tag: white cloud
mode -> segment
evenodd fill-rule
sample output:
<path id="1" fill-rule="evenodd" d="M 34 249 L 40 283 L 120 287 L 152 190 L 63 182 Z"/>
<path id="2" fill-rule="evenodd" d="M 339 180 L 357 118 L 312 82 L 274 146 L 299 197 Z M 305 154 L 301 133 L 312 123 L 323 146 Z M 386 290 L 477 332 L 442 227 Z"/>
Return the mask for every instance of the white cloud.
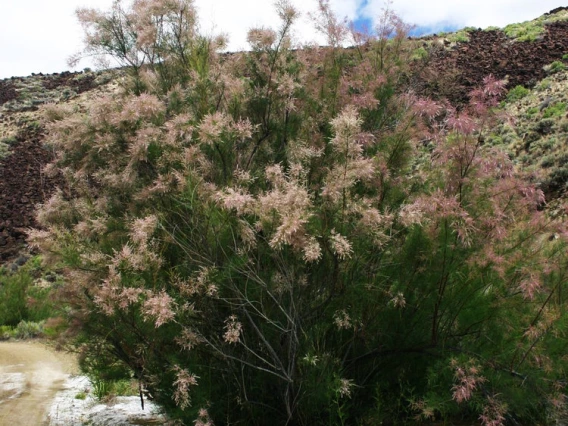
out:
<path id="1" fill-rule="evenodd" d="M 76 8 L 82 6 L 98 7 L 105 10 L 112 4 L 112 0 L 58 0 L 54 1 L 38 0 L 2 0 L 2 24 L 0 28 L 0 78 L 28 75 L 33 72 L 37 73 L 41 72 L 45 73 L 60 72 L 68 69 L 66 62 L 67 58 L 81 48 L 82 38 L 81 29 L 76 20 L 74 14 Z"/>
<path id="2" fill-rule="evenodd" d="M 66 59 L 80 49 L 82 40 L 81 30 L 74 16 L 75 8 L 85 6 L 109 10 L 113 0 L 2 0 L 2 24 L 0 28 L 0 78 L 28 75 L 34 72 L 52 73 L 67 70 Z M 443 22 L 463 26 L 485 27 L 491 25 L 503 26 L 509 23 L 532 19 L 558 6 L 559 0 L 433 0 L 419 2 L 413 0 L 394 0 L 393 8 L 408 22 L 420 25 L 435 25 Z M 195 0 L 199 11 L 201 26 L 204 31 L 216 33 L 222 32 L 229 35 L 231 51 L 246 48 L 246 34 L 248 29 L 255 26 L 275 26 L 279 23 L 271 0 Z M 316 0 L 290 0 L 304 15 L 295 28 L 296 39 L 303 42 L 314 41 L 317 37 L 306 16 L 307 12 L 315 9 Z M 332 7 L 340 17 L 355 18 L 358 8 L 363 4 L 363 0 L 331 0 Z M 363 9 L 371 18 L 379 15 L 384 0 L 369 0 L 369 5 Z M 92 65 L 88 62 L 81 62 L 79 68 Z"/>
<path id="3" fill-rule="evenodd" d="M 533 19 L 559 6 L 560 0 L 440 0 L 431 0 L 419 2 L 412 0 L 394 0 L 391 7 L 407 22 L 421 26 L 435 26 L 441 24 L 450 23 L 459 27 L 470 26 L 484 28 L 491 26 L 497 26 L 502 27 L 511 23 L 521 22 Z M 385 4 L 385 0 L 369 0 L 369 4 L 364 10 L 365 16 L 374 18 L 379 15 Z"/>

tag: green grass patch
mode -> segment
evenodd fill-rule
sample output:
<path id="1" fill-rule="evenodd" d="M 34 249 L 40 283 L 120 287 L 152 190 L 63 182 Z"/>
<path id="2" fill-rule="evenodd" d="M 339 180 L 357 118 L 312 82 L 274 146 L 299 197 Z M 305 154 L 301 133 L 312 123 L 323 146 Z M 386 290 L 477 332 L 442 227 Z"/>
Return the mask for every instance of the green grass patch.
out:
<path id="1" fill-rule="evenodd" d="M 450 42 L 469 42 L 470 38 L 468 29 L 464 29 L 448 35 L 447 37 Z"/>
<path id="2" fill-rule="evenodd" d="M 419 47 L 412 52 L 411 60 L 414 61 L 419 61 L 427 59 L 429 55 L 428 51 L 423 47 Z"/>
<path id="3" fill-rule="evenodd" d="M 529 21 L 531 22 L 518 23 L 507 25 L 503 30 L 508 37 L 514 39 L 515 41 L 526 42 L 534 41 L 544 33 L 544 24 L 533 21 Z"/>

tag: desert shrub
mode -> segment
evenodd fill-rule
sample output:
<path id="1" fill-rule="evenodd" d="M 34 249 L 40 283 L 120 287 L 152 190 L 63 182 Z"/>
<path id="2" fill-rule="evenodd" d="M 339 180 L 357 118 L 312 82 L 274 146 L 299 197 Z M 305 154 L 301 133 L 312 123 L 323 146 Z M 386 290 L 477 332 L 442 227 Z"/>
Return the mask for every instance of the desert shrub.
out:
<path id="1" fill-rule="evenodd" d="M 470 28 L 465 28 L 462 30 L 452 33 L 450 33 L 447 37 L 449 41 L 453 42 L 457 42 L 464 43 L 469 41 L 470 39 L 469 32 L 470 32 L 477 29 L 473 28 L 469 27 Z"/>
<path id="2" fill-rule="evenodd" d="M 423 47 L 421 46 L 413 51 L 411 58 L 412 60 L 417 61 L 423 61 L 427 59 L 429 55 L 428 51 Z"/>
<path id="3" fill-rule="evenodd" d="M 5 325 L 0 325 L 0 340 L 7 339 L 9 339 L 12 335 L 13 327 Z"/>
<path id="4" fill-rule="evenodd" d="M 527 118 L 530 118 L 535 115 L 539 112 L 539 108 L 537 107 L 529 107 L 526 112 Z"/>
<path id="5" fill-rule="evenodd" d="M 10 270 L 4 267 L 0 269 L 0 325 L 4 325 L 17 326 L 21 321 L 40 322 L 56 314 L 57 307 L 53 299 L 53 288 L 51 285 L 47 286 L 38 286 L 35 281 L 39 278 L 43 272 L 40 258 L 38 256 L 30 258 L 26 261 L 22 258 L 23 265 L 17 265 L 18 260 L 10 266 Z"/>
<path id="6" fill-rule="evenodd" d="M 526 42 L 534 41 L 544 33 L 544 25 L 539 22 L 528 21 L 530 22 L 519 23 L 507 25 L 503 30 L 508 37 L 514 39 L 515 41 Z"/>
<path id="7" fill-rule="evenodd" d="M 42 321 L 38 322 L 28 321 L 21 320 L 11 332 L 11 337 L 18 339 L 27 339 L 39 337 L 43 335 L 43 328 L 44 322 Z"/>
<path id="8" fill-rule="evenodd" d="M 10 146 L 17 141 L 16 140 L 16 139 L 12 137 L 10 137 L 6 138 L 0 139 L 0 160 L 6 158 L 11 153 Z"/>
<path id="9" fill-rule="evenodd" d="M 519 85 L 508 91 L 507 98 L 506 97 L 507 102 L 515 102 L 527 96 L 530 92 L 528 89 L 520 85 Z"/>
<path id="10" fill-rule="evenodd" d="M 548 78 L 544 78 L 544 79 L 537 83 L 538 84 L 534 88 L 538 91 L 545 91 L 550 88 L 551 84 L 551 80 Z"/>
<path id="11" fill-rule="evenodd" d="M 543 419 L 555 409 L 552 398 L 561 398 L 564 366 L 565 228 L 537 211 L 544 202 L 543 193 L 518 174 L 507 155 L 482 143 L 495 122 L 494 109 L 504 92 L 504 84 L 488 76 L 463 110 L 402 92 L 399 84 L 414 47 L 405 45 L 406 27 L 393 14 L 385 13 L 376 39 L 360 37 L 361 45 L 350 53 L 339 48 L 347 30 L 322 0 L 315 25 L 328 35 L 329 48 L 294 50 L 288 34 L 297 14 L 286 1 L 278 4 L 281 27 L 251 29 L 248 38 L 252 51 L 238 55 L 217 55 L 214 43 L 195 33 L 182 50 L 193 60 L 172 59 L 137 75 L 139 89 L 97 101 L 90 110 L 59 119 L 52 112 L 48 141 L 58 157 L 47 171 L 62 171 L 69 189 L 61 189 L 39 210 L 38 219 L 45 229 L 31 232 L 29 241 L 67 266 L 68 282 L 63 292 L 84 371 L 101 384 L 133 377 L 171 416 L 187 423 L 213 421 L 235 424 L 397 424 L 413 418 L 446 419 L 458 416 L 494 425 L 506 414 L 525 424 Z"/>
<path id="12" fill-rule="evenodd" d="M 544 119 L 556 117 L 563 117 L 566 111 L 566 106 L 568 105 L 564 102 L 557 102 L 543 110 L 543 117 Z"/>
<path id="13" fill-rule="evenodd" d="M 3 325 L 15 326 L 21 321 L 28 318 L 28 310 L 26 293 L 28 288 L 32 285 L 33 281 L 31 276 L 25 272 L 11 274 L 3 268 L 0 271 L 0 324 Z"/>
<path id="14" fill-rule="evenodd" d="M 550 64 L 544 67 L 544 69 L 547 73 L 548 74 L 554 74 L 565 70 L 567 68 L 566 67 L 563 62 L 559 61 L 555 61 Z"/>
<path id="15" fill-rule="evenodd" d="M 534 131 L 538 134 L 542 135 L 546 135 L 552 133 L 554 130 L 556 125 L 556 121 L 552 118 L 544 118 L 540 120 L 533 126 Z"/>

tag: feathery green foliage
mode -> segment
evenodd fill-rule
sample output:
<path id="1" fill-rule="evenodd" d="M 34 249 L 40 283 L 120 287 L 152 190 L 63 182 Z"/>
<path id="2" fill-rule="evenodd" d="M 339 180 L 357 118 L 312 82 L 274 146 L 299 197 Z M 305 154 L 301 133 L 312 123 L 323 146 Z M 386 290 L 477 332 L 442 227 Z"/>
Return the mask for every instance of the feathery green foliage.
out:
<path id="1" fill-rule="evenodd" d="M 250 53 L 218 55 L 219 43 L 190 31 L 176 44 L 176 25 L 128 42 L 128 55 L 146 59 L 148 52 L 169 52 L 163 61 L 142 63 L 133 75 L 135 89 L 95 102 L 89 112 L 66 116 L 50 111 L 49 141 L 58 156 L 51 167 L 62 172 L 70 187 L 55 194 L 40 210 L 38 218 L 45 230 L 32 232 L 29 241 L 69 266 L 69 279 L 65 293 L 85 369 L 103 381 L 134 376 L 171 416 L 187 423 L 324 425 L 399 423 L 414 419 L 480 418 L 484 424 L 502 424 L 506 415 L 526 424 L 556 415 L 564 381 L 565 321 L 566 229 L 537 211 L 544 202 L 542 193 L 518 173 L 505 154 L 483 144 L 483 137 L 496 121 L 495 108 L 504 92 L 503 83 L 488 77 L 464 111 L 400 92 L 400 83 L 415 49 L 406 39 L 407 27 L 387 9 L 375 37 L 356 33 L 357 46 L 349 52 L 340 48 L 349 31 L 331 12 L 328 1 L 321 0 L 315 24 L 328 38 L 330 47 L 293 50 L 289 34 L 298 13 L 285 1 L 278 2 L 279 29 L 255 28 L 249 32 Z M 139 1 L 123 15 L 160 25 L 194 13 L 191 1 Z M 93 38 L 89 49 L 114 54 L 115 40 Z M 109 16 L 83 13 L 89 28 L 105 30 Z"/>

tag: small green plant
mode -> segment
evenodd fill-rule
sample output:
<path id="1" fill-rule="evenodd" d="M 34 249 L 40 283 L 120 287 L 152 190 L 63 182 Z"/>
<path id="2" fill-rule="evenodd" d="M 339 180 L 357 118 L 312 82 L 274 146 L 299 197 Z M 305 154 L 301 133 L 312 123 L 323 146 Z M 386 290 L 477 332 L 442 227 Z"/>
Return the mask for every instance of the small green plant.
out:
<path id="1" fill-rule="evenodd" d="M 545 118 L 562 117 L 566 111 L 566 106 L 568 105 L 564 102 L 559 102 L 550 106 L 543 111 L 543 118 Z"/>
<path id="2" fill-rule="evenodd" d="M 5 143 L 0 142 L 0 160 L 6 158 L 10 153 L 10 151 L 8 145 L 4 144 Z"/>
<path id="3" fill-rule="evenodd" d="M 42 269 L 40 257 L 36 256 L 29 259 L 22 257 L 18 266 L 18 260 L 13 263 L 10 268 L 0 268 L 0 325 L 5 325 L 15 327 L 22 322 L 39 323 L 51 317 L 56 317 L 56 308 L 52 296 L 52 285 L 46 280 L 42 280 L 42 274 L 48 274 Z M 21 333 L 26 334 L 23 328 Z M 37 280 L 39 284 L 35 285 Z"/>
<path id="4" fill-rule="evenodd" d="M 551 118 L 543 118 L 543 119 L 539 121 L 535 124 L 534 129 L 537 134 L 544 135 L 552 133 L 554 129 L 555 125 L 555 120 Z"/>
<path id="5" fill-rule="evenodd" d="M 549 74 L 554 74 L 565 70 L 567 68 L 566 67 L 563 62 L 559 61 L 555 61 L 550 64 L 544 67 L 544 70 Z"/>
<path id="6" fill-rule="evenodd" d="M 85 400 L 87 396 L 86 392 L 82 391 L 78 393 L 77 393 L 74 398 L 80 400 Z"/>
<path id="7" fill-rule="evenodd" d="M 9 273 L 6 269 L 2 268 L 0 271 L 0 324 L 3 325 L 15 326 L 21 321 L 28 318 L 28 310 L 26 300 L 26 292 L 33 282 L 32 277 L 26 272 L 21 270 L 14 274 Z"/>
<path id="8" fill-rule="evenodd" d="M 535 115 L 539 112 L 539 108 L 537 107 L 531 107 L 527 109 L 526 114 L 528 118 L 529 118 Z"/>
<path id="9" fill-rule="evenodd" d="M 536 90 L 539 91 L 543 91 L 551 87 L 551 81 L 549 78 L 545 78 L 539 82 L 535 87 Z"/>
<path id="10" fill-rule="evenodd" d="M 0 140 L 0 160 L 6 157 L 11 153 L 10 149 L 10 145 L 11 145 L 16 142 L 16 138 L 14 137 L 6 137 L 1 139 Z"/>
<path id="11" fill-rule="evenodd" d="M 139 394 L 138 383 L 132 380 L 128 379 L 123 379 L 112 382 L 112 393 L 117 396 L 135 396 Z"/>
<path id="12" fill-rule="evenodd" d="M 91 381 L 92 388 L 92 392 L 96 399 L 100 401 L 104 399 L 109 396 L 110 396 L 112 387 L 112 381 L 98 377 L 96 378 L 92 378 Z"/>
<path id="13" fill-rule="evenodd" d="M 568 61 L 568 53 L 567 53 L 563 55 L 562 58 L 563 61 Z"/>
<path id="14" fill-rule="evenodd" d="M 455 43 L 459 42 L 462 43 L 467 42 L 470 40 L 469 31 L 466 29 L 464 29 L 448 35 L 447 39 L 451 42 L 455 42 Z"/>
<path id="15" fill-rule="evenodd" d="M 17 140 L 18 139 L 14 136 L 10 136 L 8 137 L 7 137 L 0 139 L 0 143 L 7 144 L 5 145 L 10 145 L 14 144 Z"/>
<path id="16" fill-rule="evenodd" d="M 5 325 L 0 325 L 0 340 L 3 340 L 11 338 L 13 330 L 13 327 Z"/>
<path id="17" fill-rule="evenodd" d="M 415 61 L 419 61 L 427 59 L 429 55 L 428 51 L 423 47 L 419 47 L 413 51 L 411 58 L 411 60 Z"/>
<path id="18" fill-rule="evenodd" d="M 12 336 L 17 339 L 26 339 L 35 338 L 43 336 L 43 321 L 39 322 L 21 321 L 12 332 Z"/>
<path id="19" fill-rule="evenodd" d="M 519 100 L 527 96 L 530 92 L 529 90 L 521 85 L 518 85 L 512 89 L 508 92 L 506 100 L 508 101 L 506 102 L 514 102 Z"/>

